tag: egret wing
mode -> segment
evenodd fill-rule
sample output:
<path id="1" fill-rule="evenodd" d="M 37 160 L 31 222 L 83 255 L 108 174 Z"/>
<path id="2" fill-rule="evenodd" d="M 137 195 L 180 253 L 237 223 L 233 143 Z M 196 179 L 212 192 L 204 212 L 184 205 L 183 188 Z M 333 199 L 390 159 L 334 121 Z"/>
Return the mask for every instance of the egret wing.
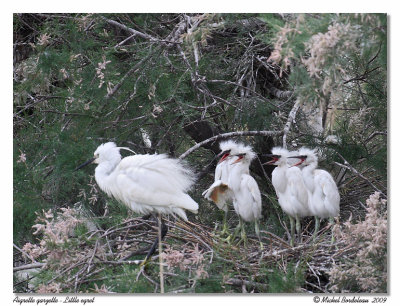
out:
<path id="1" fill-rule="evenodd" d="M 336 184 L 333 178 L 327 171 L 319 169 L 315 173 L 315 180 L 319 185 L 321 187 L 324 199 L 323 200 L 325 209 L 327 212 L 327 216 L 331 216 L 333 217 L 339 215 L 340 205 L 340 195 Z"/>
<path id="2" fill-rule="evenodd" d="M 185 166 L 182 161 L 171 158 L 164 154 L 157 155 L 136 155 L 123 158 L 115 171 L 117 173 L 124 173 L 129 176 L 139 178 L 147 181 L 154 179 L 153 185 L 162 189 L 172 191 L 176 190 L 187 191 L 193 184 L 195 180 L 195 176 L 188 167 Z"/>
<path id="3" fill-rule="evenodd" d="M 141 210 L 137 207 L 141 205 L 145 208 L 153 207 L 178 208 L 187 209 L 196 212 L 199 205 L 184 192 L 190 187 L 194 180 L 190 171 L 184 168 L 177 160 L 169 158 L 165 155 L 137 155 L 124 158 L 115 171 L 115 185 L 112 194 L 126 204 L 130 205 L 133 210 Z"/>
<path id="4" fill-rule="evenodd" d="M 289 192 L 291 196 L 298 200 L 302 205 L 304 208 L 304 210 L 308 210 L 308 191 L 306 186 L 305 186 L 301 171 L 299 168 L 295 167 L 291 167 L 287 169 L 288 191 Z"/>
<path id="5" fill-rule="evenodd" d="M 262 205 L 261 194 L 258 185 L 256 181 L 252 176 L 245 174 L 246 175 L 242 175 L 242 183 L 243 189 L 242 187 L 243 192 L 248 192 L 251 198 L 251 209 L 253 213 L 255 219 L 259 219 L 261 216 L 261 211 Z"/>

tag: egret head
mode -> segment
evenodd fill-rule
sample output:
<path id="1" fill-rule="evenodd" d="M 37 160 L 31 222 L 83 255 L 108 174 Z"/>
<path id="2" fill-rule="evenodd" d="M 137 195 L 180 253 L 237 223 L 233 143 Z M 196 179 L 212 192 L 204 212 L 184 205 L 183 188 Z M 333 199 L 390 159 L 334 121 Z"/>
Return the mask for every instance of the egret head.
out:
<path id="1" fill-rule="evenodd" d="M 119 151 L 121 149 L 113 142 L 109 142 L 102 144 L 98 147 L 94 153 L 94 158 L 93 162 L 97 164 L 107 161 L 111 162 L 115 161 L 119 161 L 121 159 L 121 155 Z"/>
<path id="2" fill-rule="evenodd" d="M 264 155 L 271 158 L 271 160 L 263 164 L 266 165 L 278 165 L 276 166 L 282 165 L 287 163 L 287 159 L 289 155 L 289 151 L 288 150 L 281 147 L 275 147 L 270 151 L 273 153 Z"/>
<path id="3" fill-rule="evenodd" d="M 134 153 L 133 151 L 128 148 L 122 147 L 117 147 L 115 143 L 113 142 L 109 142 L 102 144 L 98 147 L 94 153 L 94 157 L 84 163 L 76 168 L 75 170 L 78 170 L 83 167 L 92 163 L 101 164 L 99 163 L 108 162 L 115 164 L 117 164 L 121 159 L 120 149 L 125 149 L 130 151 Z"/>
<path id="4" fill-rule="evenodd" d="M 233 164 L 241 162 L 243 163 L 250 164 L 252 160 L 256 157 L 256 155 L 250 146 L 247 146 L 243 144 L 238 144 L 238 145 L 234 150 L 233 149 L 231 154 L 238 157 L 231 163 Z"/>
<path id="5" fill-rule="evenodd" d="M 318 158 L 316 153 L 315 150 L 303 147 L 303 148 L 296 152 L 298 153 L 293 156 L 288 157 L 291 158 L 295 158 L 299 160 L 298 162 L 293 165 L 294 166 L 307 166 L 313 164 L 315 164 L 315 166 L 318 162 Z"/>
<path id="6" fill-rule="evenodd" d="M 219 146 L 220 146 L 222 156 L 218 163 L 220 163 L 225 160 L 230 156 L 238 153 L 238 149 L 240 146 L 241 145 L 232 140 L 228 140 L 226 141 L 220 142 Z"/>

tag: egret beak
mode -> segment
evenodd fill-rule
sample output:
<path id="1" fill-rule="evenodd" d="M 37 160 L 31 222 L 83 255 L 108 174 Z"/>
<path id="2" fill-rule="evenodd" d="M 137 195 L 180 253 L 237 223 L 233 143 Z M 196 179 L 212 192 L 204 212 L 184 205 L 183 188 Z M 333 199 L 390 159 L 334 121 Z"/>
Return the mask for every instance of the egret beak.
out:
<path id="1" fill-rule="evenodd" d="M 231 163 L 232 164 L 230 165 L 235 164 L 239 162 L 244 158 L 244 154 L 240 154 L 242 155 L 234 155 L 239 157 L 238 158 L 238 159 Z"/>
<path id="2" fill-rule="evenodd" d="M 218 162 L 218 164 L 224 161 L 230 154 L 229 151 L 227 154 L 226 152 Z"/>
<path id="3" fill-rule="evenodd" d="M 91 164 L 96 158 L 94 156 L 93 158 L 85 162 L 76 168 L 74 171 L 76 171 L 86 166 L 87 165 Z"/>
<path id="4" fill-rule="evenodd" d="M 268 154 L 264 154 L 262 155 L 268 157 L 272 158 L 271 160 L 265 163 L 262 164 L 264 165 L 272 165 L 279 160 L 280 156 L 281 155 Z"/>
<path id="5" fill-rule="evenodd" d="M 292 156 L 287 158 L 296 158 L 301 160 L 297 163 L 291 166 L 292 167 L 300 165 L 306 160 L 307 156 L 301 155 L 303 156 Z"/>

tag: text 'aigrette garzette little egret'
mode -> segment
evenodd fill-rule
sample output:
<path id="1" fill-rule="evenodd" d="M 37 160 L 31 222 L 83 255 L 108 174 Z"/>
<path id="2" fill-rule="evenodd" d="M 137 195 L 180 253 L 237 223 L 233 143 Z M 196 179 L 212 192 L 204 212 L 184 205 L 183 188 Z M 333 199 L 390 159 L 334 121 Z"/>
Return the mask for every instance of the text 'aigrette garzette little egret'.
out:
<path id="1" fill-rule="evenodd" d="M 228 234 L 227 219 L 227 215 L 230 203 L 232 203 L 233 197 L 232 190 L 228 187 L 228 183 L 230 172 L 232 159 L 234 155 L 238 154 L 240 145 L 232 140 L 220 142 L 221 153 L 218 155 L 222 155 L 216 167 L 215 172 L 214 183 L 206 190 L 201 194 L 210 201 L 213 201 L 217 206 L 220 209 L 224 212 L 223 223 L 223 229 L 221 234 Z"/>
<path id="2" fill-rule="evenodd" d="M 239 217 L 239 223 L 232 238 L 235 238 L 239 231 L 241 232 L 241 237 L 240 241 L 244 241 L 246 247 L 247 239 L 244 227 L 243 221 L 250 222 L 255 222 L 255 231 L 260 243 L 260 247 L 263 248 L 260 235 L 259 226 L 259 220 L 261 216 L 262 205 L 261 200 L 261 194 L 257 182 L 250 174 L 249 168 L 252 160 L 256 157 L 256 155 L 250 146 L 246 146 L 241 144 L 239 148 L 238 147 L 239 152 L 234 160 L 230 164 L 230 173 L 228 183 L 229 188 L 233 191 L 233 204 L 235 211 Z"/>
<path id="3" fill-rule="evenodd" d="M 302 148 L 297 152 L 298 156 L 292 156 L 292 158 L 297 158 L 301 160 L 294 165 L 300 166 L 303 179 L 308 191 L 308 195 L 309 199 L 308 204 L 311 215 L 315 216 L 315 228 L 313 236 L 315 238 L 319 229 L 320 218 L 329 218 L 331 225 L 334 221 L 334 218 L 338 216 L 340 211 L 340 195 L 336 184 L 331 174 L 326 171 L 321 169 L 317 169 L 318 163 L 318 158 L 314 150 L 306 148 Z M 332 242 L 335 240 L 332 234 Z"/>
<path id="4" fill-rule="evenodd" d="M 94 153 L 94 157 L 77 168 L 77 170 L 91 163 L 99 164 L 95 170 L 95 179 L 101 190 L 124 204 L 133 211 L 140 214 L 144 214 L 158 212 L 161 219 L 161 214 L 169 214 L 176 215 L 187 221 L 185 209 L 197 214 L 198 205 L 187 193 L 195 181 L 195 177 L 192 171 L 180 160 L 168 157 L 166 154 L 157 154 L 135 155 L 121 158 L 120 149 L 129 149 L 121 147 L 117 147 L 115 143 L 109 142 L 99 146 Z M 146 257 L 145 263 L 154 252 L 158 242 L 158 237 Z M 167 227 L 162 223 L 161 233 L 161 239 L 166 235 Z"/>
<path id="5" fill-rule="evenodd" d="M 297 167 L 293 167 L 288 164 L 288 159 L 290 155 L 289 151 L 280 147 L 276 147 L 271 150 L 272 154 L 265 154 L 273 159 L 264 164 L 274 165 L 278 166 L 272 171 L 272 183 L 276 192 L 280 206 L 285 213 L 289 215 L 290 223 L 290 243 L 293 247 L 294 242 L 295 222 L 296 220 L 296 230 L 300 240 L 302 238 L 300 218 L 311 215 L 308 205 L 308 191 L 303 179 L 301 170 Z"/>

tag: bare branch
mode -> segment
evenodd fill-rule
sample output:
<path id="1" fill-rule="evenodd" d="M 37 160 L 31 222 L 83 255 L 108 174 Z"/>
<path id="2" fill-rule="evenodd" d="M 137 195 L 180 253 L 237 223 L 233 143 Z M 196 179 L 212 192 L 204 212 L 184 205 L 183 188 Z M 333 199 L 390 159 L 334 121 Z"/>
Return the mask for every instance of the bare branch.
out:
<path id="1" fill-rule="evenodd" d="M 41 268 L 46 264 L 42 263 L 31 263 L 33 264 L 29 264 L 21 266 L 15 267 L 13 268 L 13 272 L 17 272 L 18 271 L 32 269 Z"/>
<path id="2" fill-rule="evenodd" d="M 268 290 L 268 286 L 265 284 L 257 282 L 244 280 L 234 278 L 230 278 L 224 283 L 231 285 L 238 286 L 243 288 L 243 286 L 247 286 L 254 287 L 263 292 L 267 292 Z"/>
<path id="3" fill-rule="evenodd" d="M 383 192 L 373 184 L 370 180 L 360 173 L 353 167 L 350 164 L 340 153 L 336 152 L 336 154 L 340 157 L 341 157 L 344 162 L 344 164 L 339 163 L 337 162 L 333 162 L 337 165 L 343 168 L 345 168 L 349 170 L 354 173 L 368 183 L 374 190 L 379 192 L 382 196 L 386 198 L 386 194 Z"/>
<path id="4" fill-rule="evenodd" d="M 213 142 L 219 140 L 237 136 L 263 136 L 265 137 L 278 136 L 283 134 L 283 131 L 241 131 L 237 132 L 232 132 L 216 135 L 199 143 L 192 147 L 184 153 L 178 157 L 180 158 L 178 159 L 183 159 L 185 158 L 190 154 L 201 147 L 211 142 Z"/>
<path id="5" fill-rule="evenodd" d="M 283 138 L 282 140 L 284 149 L 285 148 L 287 148 L 286 139 L 292 123 L 295 117 L 298 110 L 302 103 L 302 101 L 301 99 L 297 99 L 292 109 L 289 114 L 288 119 L 285 125 L 283 132 Z"/>
<path id="6" fill-rule="evenodd" d="M 118 84 L 114 86 L 112 90 L 108 93 L 107 94 L 105 98 L 107 100 L 115 94 L 117 90 L 121 87 L 124 82 L 129 76 L 137 71 L 140 66 L 144 63 L 158 50 L 158 47 L 155 51 L 151 52 L 132 67 L 122 78 Z"/>
<path id="7" fill-rule="evenodd" d="M 279 99 L 288 99 L 293 96 L 294 92 L 292 91 L 283 91 L 276 88 L 270 85 L 270 86 L 267 87 L 268 92 Z"/>
<path id="8" fill-rule="evenodd" d="M 120 23 L 113 20 L 107 19 L 106 17 L 102 16 L 99 17 L 109 24 L 120 28 L 132 34 L 145 39 L 148 40 L 156 42 L 159 41 L 159 40 L 155 38 L 148 34 L 140 32 L 125 25 Z"/>

